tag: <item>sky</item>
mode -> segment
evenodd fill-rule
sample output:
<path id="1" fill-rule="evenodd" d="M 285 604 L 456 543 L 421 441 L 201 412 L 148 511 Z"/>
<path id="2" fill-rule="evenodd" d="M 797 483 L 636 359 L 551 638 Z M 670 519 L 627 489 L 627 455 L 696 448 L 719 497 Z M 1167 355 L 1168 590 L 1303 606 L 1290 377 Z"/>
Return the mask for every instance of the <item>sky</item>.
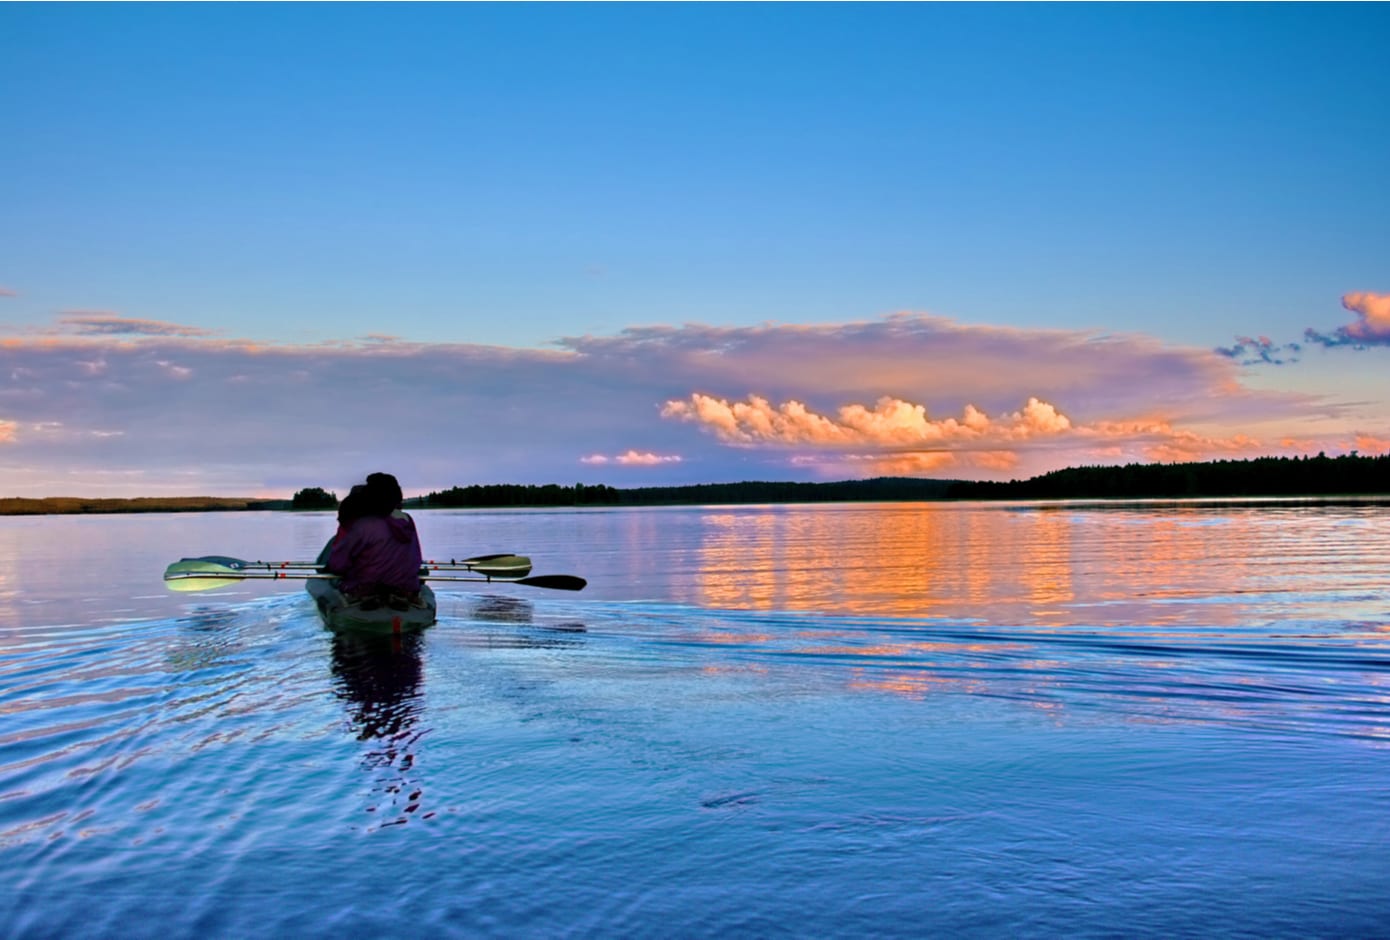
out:
<path id="1" fill-rule="evenodd" d="M 1387 4 L 122 4 L 0 3 L 0 496 L 287 495 L 308 485 L 344 491 L 376 469 L 396 473 L 408 495 L 475 483 L 597 483 L 626 487 L 751 480 L 839 480 L 889 475 L 1012 480 L 1068 466 L 1390 451 L 1390 77 L 1383 64 L 1390 19 Z"/>

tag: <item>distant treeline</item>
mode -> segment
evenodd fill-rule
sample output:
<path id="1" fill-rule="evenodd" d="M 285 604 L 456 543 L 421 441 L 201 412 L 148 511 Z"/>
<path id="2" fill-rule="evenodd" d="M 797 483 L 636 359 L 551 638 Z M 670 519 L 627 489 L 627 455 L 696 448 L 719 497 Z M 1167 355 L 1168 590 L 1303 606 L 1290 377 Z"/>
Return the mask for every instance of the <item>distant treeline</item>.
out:
<path id="1" fill-rule="evenodd" d="M 107 498 L 47 497 L 43 498 L 0 498 L 0 515 L 92 514 L 105 513 L 194 512 L 250 510 L 280 510 L 290 508 L 291 501 L 213 497 L 163 497 Z"/>
<path id="2" fill-rule="evenodd" d="M 1328 457 L 1321 453 L 1315 457 L 1265 457 L 1243 460 L 1070 468 L 1011 482 L 985 482 L 891 477 L 826 483 L 756 482 L 620 489 L 604 485 L 476 485 L 454 488 L 406 501 L 413 508 L 450 508 L 673 505 L 996 499 L 1107 499 L 1281 496 L 1338 496 L 1390 494 L 1390 455 Z"/>
<path id="3" fill-rule="evenodd" d="M 1165 464 L 1138 464 L 1068 468 L 1024 480 L 1007 482 L 956 482 L 948 489 L 947 497 L 955 499 L 1093 499 L 1206 497 L 1374 495 L 1390 493 L 1390 454 L 1370 457 L 1354 454 L 1330 458 L 1321 453 L 1314 457 L 1265 457 L 1243 460 Z"/>
<path id="4" fill-rule="evenodd" d="M 1113 499 L 1290 496 L 1349 496 L 1390 494 L 1390 455 L 1328 457 L 1321 453 L 1315 457 L 1264 457 L 1245 460 L 1067 468 L 1020 481 L 986 482 L 891 477 L 822 483 L 752 481 L 748 482 L 620 489 L 605 485 L 531 485 L 499 484 L 456 487 L 406 500 L 409 508 L 456 508 L 673 505 L 1008 499 Z M 0 515 L 261 510 L 322 510 L 337 507 L 337 494 L 312 486 L 281 500 L 210 497 L 149 497 L 122 499 L 46 498 L 0 498 Z"/>
<path id="5" fill-rule="evenodd" d="M 475 485 L 434 492 L 407 503 L 420 508 L 598 506 L 835 502 L 844 501 L 912 501 L 944 498 L 956 481 L 887 477 L 877 479 L 820 483 L 750 481 L 737 483 L 619 489 L 604 485 Z"/>

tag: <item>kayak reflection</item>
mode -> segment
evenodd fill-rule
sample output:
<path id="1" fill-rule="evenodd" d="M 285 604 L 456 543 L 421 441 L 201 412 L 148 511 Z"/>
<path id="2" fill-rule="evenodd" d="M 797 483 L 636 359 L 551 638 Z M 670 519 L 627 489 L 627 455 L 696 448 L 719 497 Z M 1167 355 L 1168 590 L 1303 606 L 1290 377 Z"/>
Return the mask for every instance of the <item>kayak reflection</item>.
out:
<path id="1" fill-rule="evenodd" d="M 349 706 L 349 717 L 357 739 L 370 744 L 363 756 L 363 768 L 380 773 L 368 812 L 379 813 L 379 826 L 404 824 L 420 810 L 423 789 L 414 779 L 417 746 L 426 731 L 416 726 L 423 706 L 422 634 L 382 636 L 339 634 L 333 637 L 331 667 L 337 696 Z M 418 818 L 430 818 L 433 812 L 420 813 Z"/>
<path id="2" fill-rule="evenodd" d="M 423 670 L 421 654 L 422 634 L 413 633 L 396 636 L 378 636 L 342 633 L 334 635 L 332 643 L 332 670 L 337 695 L 350 705 L 351 718 L 359 740 L 382 739 L 390 743 L 412 728 L 420 705 Z"/>
<path id="3" fill-rule="evenodd" d="M 528 600 L 509 596 L 493 595 L 484 595 L 477 598 L 468 608 L 468 614 L 472 619 L 484 621 L 507 623 L 530 624 L 534 618 L 534 605 Z"/>

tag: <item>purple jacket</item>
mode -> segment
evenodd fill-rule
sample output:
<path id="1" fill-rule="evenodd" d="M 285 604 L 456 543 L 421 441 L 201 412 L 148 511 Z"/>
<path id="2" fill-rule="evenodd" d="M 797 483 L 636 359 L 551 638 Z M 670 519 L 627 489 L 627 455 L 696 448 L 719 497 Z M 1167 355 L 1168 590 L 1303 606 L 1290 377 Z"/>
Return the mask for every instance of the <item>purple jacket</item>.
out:
<path id="1" fill-rule="evenodd" d="M 419 590 L 422 552 L 413 520 L 404 513 L 398 512 L 388 517 L 368 516 L 357 519 L 346 531 L 340 530 L 333 543 L 327 562 L 328 571 L 342 576 L 342 589 L 351 594 L 365 594 L 385 592 L 413 593 Z"/>

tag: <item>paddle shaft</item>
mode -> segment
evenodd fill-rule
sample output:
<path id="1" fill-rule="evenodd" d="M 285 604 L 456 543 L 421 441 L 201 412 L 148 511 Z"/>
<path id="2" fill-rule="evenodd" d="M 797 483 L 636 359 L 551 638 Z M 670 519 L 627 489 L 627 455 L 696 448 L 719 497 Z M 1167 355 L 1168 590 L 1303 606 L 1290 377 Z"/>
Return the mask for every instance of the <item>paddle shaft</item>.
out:
<path id="1" fill-rule="evenodd" d="M 267 571 L 227 571 L 184 572 L 166 573 L 164 580 L 170 582 L 206 581 L 210 582 L 205 589 L 214 589 L 227 583 L 248 580 L 306 580 L 333 579 L 338 575 L 311 572 Z M 582 578 L 571 575 L 543 575 L 519 578 L 493 577 L 465 577 L 428 575 L 421 578 L 432 582 L 520 584 L 537 587 L 561 590 L 582 590 L 588 583 Z"/>
<path id="2" fill-rule="evenodd" d="M 459 560 L 451 559 L 447 561 L 429 560 L 422 561 L 422 569 L 430 571 L 474 571 L 502 576 L 508 570 L 524 567 L 529 571 L 529 558 L 511 553 L 498 553 Z M 250 561 L 224 556 L 204 556 L 199 558 L 185 558 L 184 562 L 204 562 L 239 571 L 264 571 L 311 570 L 322 573 L 324 566 L 321 562 L 301 561 Z"/>

